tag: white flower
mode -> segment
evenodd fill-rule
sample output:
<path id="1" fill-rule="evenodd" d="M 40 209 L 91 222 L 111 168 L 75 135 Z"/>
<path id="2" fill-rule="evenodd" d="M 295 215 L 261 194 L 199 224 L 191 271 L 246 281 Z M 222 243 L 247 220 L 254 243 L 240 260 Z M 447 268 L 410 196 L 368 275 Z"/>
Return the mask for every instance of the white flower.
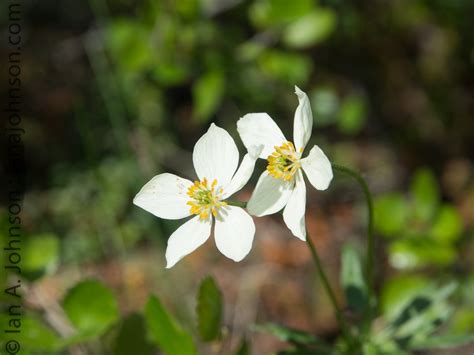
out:
<path id="1" fill-rule="evenodd" d="M 234 141 L 227 131 L 211 123 L 210 128 L 198 141 L 195 145 L 193 153 L 193 162 L 199 181 L 192 182 L 172 174 L 166 173 L 155 176 L 141 190 L 133 200 L 134 204 L 161 218 L 168 219 L 179 219 L 195 215 L 176 230 L 169 238 L 166 252 L 167 268 L 174 266 L 179 260 L 199 247 L 209 238 L 214 220 L 214 232 L 216 245 L 222 254 L 235 261 L 240 261 L 248 254 L 251 248 L 255 232 L 255 226 L 251 216 L 241 208 L 228 205 L 225 200 L 244 186 L 252 174 L 256 160 L 260 154 L 261 148 L 250 149 L 249 153 L 245 155 L 238 169 L 239 153 Z"/>
<path id="2" fill-rule="evenodd" d="M 302 171 L 304 171 L 310 183 L 318 190 L 326 190 L 333 176 L 331 163 L 321 149 L 315 145 L 306 157 L 302 159 L 303 151 L 311 136 L 313 120 L 310 104 L 306 94 L 295 86 L 295 92 L 298 97 L 299 103 L 295 113 L 294 122 L 294 144 L 286 139 L 281 130 L 267 113 L 253 113 L 245 115 L 237 123 L 238 131 L 244 144 L 248 150 L 255 146 L 264 145 L 259 158 L 267 159 L 268 163 L 266 171 L 260 176 L 255 189 L 247 205 L 249 213 L 256 216 L 262 216 L 276 213 L 285 207 L 283 214 L 284 221 L 293 234 L 302 240 L 306 239 L 305 217 L 306 193 L 306 187 L 303 177 Z"/>

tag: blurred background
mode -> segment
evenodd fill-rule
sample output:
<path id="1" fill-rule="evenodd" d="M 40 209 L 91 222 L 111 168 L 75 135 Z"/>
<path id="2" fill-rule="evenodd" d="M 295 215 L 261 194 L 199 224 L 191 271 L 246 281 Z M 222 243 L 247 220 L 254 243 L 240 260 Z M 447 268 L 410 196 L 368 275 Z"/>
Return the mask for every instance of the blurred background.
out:
<path id="1" fill-rule="evenodd" d="M 251 254 L 238 265 L 219 254 L 212 239 L 172 269 L 164 270 L 166 238 L 183 222 L 158 219 L 131 204 L 135 194 L 153 176 L 166 171 L 194 180 L 191 155 L 194 144 L 212 122 L 230 131 L 243 155 L 245 151 L 236 131 L 236 120 L 248 112 L 267 112 L 290 138 L 296 105 L 295 84 L 308 93 L 315 118 L 311 144 L 319 144 L 332 161 L 355 168 L 365 176 L 375 197 L 377 249 L 377 292 L 381 295 L 380 314 L 387 314 L 417 290 L 451 282 L 459 285 L 450 300 L 450 317 L 443 329 L 452 333 L 474 332 L 474 146 L 474 2 L 470 0 L 373 0 L 359 1 L 327 0 L 257 0 L 105 1 L 42 0 L 24 2 L 22 68 L 27 167 L 27 188 L 22 216 L 24 297 L 26 324 L 38 337 L 25 335 L 25 348 L 32 353 L 55 354 L 47 339 L 69 336 L 75 332 L 63 309 L 71 317 L 63 298 L 79 280 L 98 279 L 116 299 L 119 319 L 102 337 L 67 350 L 76 354 L 132 354 L 140 342 L 140 354 L 153 353 L 143 337 L 141 311 L 150 294 L 157 294 L 185 328 L 193 328 L 196 287 L 204 275 L 214 275 L 226 301 L 224 322 L 229 332 L 225 347 L 233 350 L 243 334 L 250 339 L 255 355 L 282 349 L 284 344 L 265 334 L 248 330 L 248 325 L 270 321 L 306 330 L 329 340 L 339 332 L 330 304 L 322 291 L 305 244 L 290 235 L 279 215 L 256 219 L 257 233 Z M 344 176 L 337 175 L 330 188 L 322 193 L 309 188 L 307 224 L 342 305 L 345 297 L 338 287 L 341 249 L 348 241 L 363 252 L 366 229 L 366 208 L 359 187 Z M 246 201 L 264 164 L 261 160 L 250 183 L 237 196 Z M 6 98 L 8 82 L 2 70 L 0 89 Z M 91 292 L 84 300 L 79 312 L 87 312 L 87 304 L 95 295 Z M 7 13 L 0 13 L 2 28 L 8 23 Z M 6 224 L 7 210 L 3 201 L 0 213 Z M 2 59 L 8 58 L 7 47 L 0 47 Z M 6 244 L 6 227 L 0 236 Z"/>

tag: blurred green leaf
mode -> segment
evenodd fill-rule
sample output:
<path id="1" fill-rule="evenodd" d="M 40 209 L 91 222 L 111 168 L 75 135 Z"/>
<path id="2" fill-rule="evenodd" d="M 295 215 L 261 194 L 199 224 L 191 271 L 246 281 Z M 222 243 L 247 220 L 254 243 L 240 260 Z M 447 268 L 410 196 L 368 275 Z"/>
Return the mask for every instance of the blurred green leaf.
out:
<path id="1" fill-rule="evenodd" d="M 107 43 L 113 54 L 113 58 L 119 65 L 122 70 L 126 71 L 135 72 L 142 71 L 149 67 L 153 62 L 153 57 L 151 48 L 148 39 L 149 35 L 149 31 L 143 26 L 139 22 L 122 19 L 118 19 L 111 22 L 107 27 L 106 39 Z"/>
<path id="2" fill-rule="evenodd" d="M 29 237 L 24 243 L 22 267 L 25 271 L 32 272 L 47 270 L 57 265 L 59 257 L 59 241 L 56 235 L 50 234 L 42 234 Z"/>
<path id="3" fill-rule="evenodd" d="M 194 355 L 196 352 L 191 335 L 184 331 L 164 308 L 158 298 L 152 295 L 145 307 L 145 318 L 148 329 L 153 340 L 160 348 L 165 354 L 170 355 L 180 354 L 181 355 Z"/>
<path id="4" fill-rule="evenodd" d="M 134 313 L 124 318 L 120 326 L 113 348 L 113 355 L 128 355 L 133 354 L 150 355 L 155 353 L 153 345 L 148 340 L 146 337 L 146 332 L 145 323 L 142 315 Z"/>
<path id="5" fill-rule="evenodd" d="M 93 280 L 86 280 L 75 285 L 67 294 L 63 302 L 63 308 L 69 318 L 78 331 L 80 336 L 85 338 L 97 336 L 103 334 L 113 323 L 117 321 L 119 314 L 117 302 L 112 292 L 100 282 Z"/>
<path id="6" fill-rule="evenodd" d="M 364 126 L 366 121 L 367 115 L 367 104 L 364 97 L 361 95 L 353 94 L 346 98 L 342 102 L 339 114 L 338 125 L 340 131 L 346 134 L 357 134 Z"/>
<path id="7" fill-rule="evenodd" d="M 392 333 L 391 337 L 395 339 L 401 348 L 406 349 L 412 348 L 416 344 L 423 343 L 439 326 L 445 322 L 452 313 L 453 309 L 447 302 L 448 297 L 455 291 L 458 285 L 454 282 L 441 287 L 433 283 L 417 292 L 409 298 L 402 308 L 399 309 L 389 328 Z"/>
<path id="8" fill-rule="evenodd" d="M 431 171 L 426 168 L 422 168 L 417 171 L 412 181 L 411 189 L 414 205 L 415 217 L 423 221 L 426 221 L 433 217 L 434 213 L 438 207 L 440 197 L 439 194 L 438 184 L 435 177 Z"/>
<path id="9" fill-rule="evenodd" d="M 239 46 L 236 51 L 236 54 L 239 60 L 244 61 L 252 61 L 256 59 L 259 55 L 263 53 L 265 49 L 264 45 L 250 41 L 247 41 Z"/>
<path id="10" fill-rule="evenodd" d="M 334 350 L 328 349 L 317 349 L 309 348 L 302 346 L 296 346 L 296 347 L 292 349 L 282 350 L 275 354 L 280 355 L 324 355 L 339 354 L 339 352 L 335 352 Z"/>
<path id="11" fill-rule="evenodd" d="M 302 85 L 307 81 L 312 68 L 311 62 L 309 58 L 303 55 L 289 53 L 281 51 L 265 51 L 260 57 L 258 62 L 263 72 L 270 77 L 292 85 L 297 84 Z"/>
<path id="12" fill-rule="evenodd" d="M 452 320 L 452 324 L 451 328 L 454 333 L 458 334 L 466 332 L 470 332 L 474 333 L 474 308 L 472 304 L 462 307 L 458 306 Z"/>
<path id="13" fill-rule="evenodd" d="M 267 324 L 254 325 L 253 328 L 254 330 L 271 334 L 278 338 L 279 340 L 295 344 L 316 344 L 321 342 L 318 338 L 311 334 L 304 331 L 299 330 L 287 327 L 273 323 L 265 323 Z"/>
<path id="14" fill-rule="evenodd" d="M 155 79 L 161 84 L 165 86 L 170 86 L 179 84 L 183 82 L 189 75 L 189 71 L 185 64 L 177 61 L 166 61 L 162 60 L 162 61 L 153 66 L 152 73 Z"/>
<path id="15" fill-rule="evenodd" d="M 362 314 L 367 308 L 368 303 L 367 296 L 367 289 L 364 278 L 360 257 L 356 249 L 351 244 L 345 244 L 342 250 L 342 254 L 341 283 L 344 289 L 348 307 L 353 311 Z"/>
<path id="16" fill-rule="evenodd" d="M 311 101 L 311 106 L 313 110 L 313 114 L 314 122 L 315 126 L 324 126 L 334 122 L 339 108 L 339 98 L 335 90 L 329 87 L 319 87 L 310 92 L 309 96 Z"/>
<path id="17" fill-rule="evenodd" d="M 439 242 L 444 243 L 450 243 L 457 240 L 460 237 L 462 229 L 462 221 L 461 217 L 455 208 L 449 205 L 443 205 L 440 210 L 430 232 L 430 236 L 435 239 Z"/>
<path id="18" fill-rule="evenodd" d="M 200 1 L 198 0 L 181 0 L 179 1 L 178 1 L 173 4 L 176 8 L 177 12 L 182 16 L 186 18 L 192 18 L 198 15 L 199 13 L 199 9 Z"/>
<path id="19" fill-rule="evenodd" d="M 381 294 L 381 301 L 380 301 L 382 310 L 386 318 L 393 319 L 403 308 L 410 300 L 418 294 L 430 284 L 430 280 L 425 277 L 420 275 L 399 275 L 390 279 L 385 282 Z"/>
<path id="20" fill-rule="evenodd" d="M 311 46 L 321 42 L 327 38 L 335 29 L 337 22 L 337 18 L 334 12 L 329 9 L 318 9 L 300 18 L 288 25 L 283 34 L 283 41 L 287 46 L 295 48 L 303 48 Z"/>
<path id="21" fill-rule="evenodd" d="M 250 345 L 246 339 L 244 337 L 241 342 L 235 354 L 236 355 L 251 355 L 251 350 Z"/>
<path id="22" fill-rule="evenodd" d="M 58 351 L 62 346 L 61 339 L 57 334 L 34 315 L 30 314 L 23 314 L 17 317 L 13 316 L 7 316 L 6 312 L 0 315 L 0 321 L 4 329 L 17 329 L 7 325 L 11 319 L 17 319 L 21 322 L 20 333 L 11 333 L 8 338 L 19 342 L 21 346 L 21 351 L 18 353 L 22 355 L 23 351 L 47 352 Z M 2 329 L 2 333 L 0 337 L 1 344 L 6 338 L 6 334 Z M 13 309 L 13 312 L 17 313 L 17 309 Z"/>
<path id="23" fill-rule="evenodd" d="M 250 8 L 250 12 L 249 17 L 256 26 L 261 27 L 267 27 L 280 24 L 283 24 L 299 18 L 309 13 L 314 7 L 314 0 L 308 0 L 288 1 L 284 0 L 257 0 Z"/>
<path id="24" fill-rule="evenodd" d="M 193 86 L 194 117 L 200 122 L 207 122 L 215 112 L 221 101 L 224 91 L 224 78 L 222 73 L 218 71 L 213 71 L 206 74 L 197 80 Z"/>
<path id="25" fill-rule="evenodd" d="M 397 193 L 392 193 L 377 198 L 374 203 L 374 226 L 379 232 L 386 236 L 392 236 L 400 232 L 406 225 L 409 211 L 408 208 L 408 204 L 403 196 Z"/>
<path id="26" fill-rule="evenodd" d="M 443 245 L 428 239 L 420 239 L 403 239 L 394 241 L 389 247 L 390 261 L 395 268 L 402 269 L 410 269 L 424 266 L 432 264 L 442 266 L 448 265 L 454 261 L 456 257 L 456 251 L 454 247 L 450 245 Z"/>
<path id="27" fill-rule="evenodd" d="M 428 339 L 416 343 L 411 346 L 412 349 L 441 349 L 457 347 L 473 342 L 474 342 L 474 334 L 458 334 L 454 335 L 443 335 L 433 336 Z"/>
<path id="28" fill-rule="evenodd" d="M 217 285 L 212 277 L 208 276 L 201 283 L 199 289 L 197 301 L 197 305 L 198 327 L 201 338 L 205 341 L 209 341 L 217 339 L 220 335 L 222 312 L 223 304 L 222 299 L 222 295 Z"/>

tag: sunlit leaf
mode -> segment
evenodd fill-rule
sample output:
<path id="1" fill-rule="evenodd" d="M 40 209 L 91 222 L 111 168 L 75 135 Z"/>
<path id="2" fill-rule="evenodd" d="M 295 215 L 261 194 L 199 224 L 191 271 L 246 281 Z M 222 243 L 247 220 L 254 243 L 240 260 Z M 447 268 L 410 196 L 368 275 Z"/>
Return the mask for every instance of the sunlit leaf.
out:
<path id="1" fill-rule="evenodd" d="M 363 128 L 366 121 L 367 115 L 367 105 L 364 97 L 360 95 L 354 94 L 344 99 L 341 105 L 340 109 L 338 122 L 338 126 L 341 132 L 348 134 L 356 134 Z"/>
<path id="2" fill-rule="evenodd" d="M 394 318 L 409 301 L 418 294 L 430 284 L 429 279 L 420 275 L 400 275 L 387 280 L 384 284 L 381 295 L 381 308 L 386 317 L 390 318 Z"/>
<path id="3" fill-rule="evenodd" d="M 443 266 L 452 263 L 456 257 L 456 251 L 454 246 L 441 244 L 437 243 L 432 240 L 420 236 L 418 239 L 402 239 L 394 241 L 389 247 L 389 252 L 390 262 L 395 268 L 402 269 L 411 269 L 432 264 Z"/>
<path id="4" fill-rule="evenodd" d="M 470 343 L 474 343 L 474 334 L 457 334 L 455 335 L 443 335 L 433 336 L 428 339 L 416 343 L 411 346 L 412 349 L 437 349 L 452 348 L 461 346 Z"/>
<path id="5" fill-rule="evenodd" d="M 445 205 L 441 207 L 441 208 L 431 229 L 430 236 L 440 242 L 445 243 L 451 243 L 459 238 L 462 230 L 462 221 L 461 217 L 455 208 L 449 205 Z"/>
<path id="6" fill-rule="evenodd" d="M 182 83 L 186 79 L 189 74 L 189 70 L 186 67 L 184 63 L 165 61 L 163 61 L 153 67 L 152 72 L 154 78 L 162 84 L 167 86 L 176 85 Z"/>
<path id="7" fill-rule="evenodd" d="M 152 339 L 166 355 L 172 355 L 176 354 L 185 355 L 192 355 L 196 354 L 196 350 L 194 346 L 192 338 L 187 332 L 183 330 L 167 311 L 166 311 L 157 297 L 151 296 L 145 308 L 144 314 L 147 326 Z"/>
<path id="8" fill-rule="evenodd" d="M 299 18 L 309 13 L 314 7 L 314 0 L 309 0 L 287 1 L 285 0 L 257 0 L 250 8 L 250 12 L 249 17 L 256 26 L 261 27 L 267 27 L 275 25 L 287 23 L 291 21 Z"/>
<path id="9" fill-rule="evenodd" d="M 117 321 L 119 314 L 117 302 L 112 292 L 100 282 L 93 280 L 87 280 L 79 283 L 72 288 L 67 294 L 63 302 L 63 307 L 65 312 L 82 337 L 97 336 L 105 332 L 111 325 Z"/>
<path id="10" fill-rule="evenodd" d="M 415 216 L 424 221 L 428 220 L 433 217 L 434 213 L 438 207 L 439 201 L 439 193 L 438 184 L 435 177 L 431 171 L 427 169 L 419 169 L 416 173 L 413 179 L 411 187 L 411 192 L 413 197 Z"/>
<path id="11" fill-rule="evenodd" d="M 402 194 L 392 193 L 376 198 L 374 205 L 374 226 L 379 232 L 386 236 L 392 236 L 400 232 L 404 227 L 405 229 L 409 211 L 408 208 L 408 204 Z"/>
<path id="12" fill-rule="evenodd" d="M 193 86 L 194 117 L 201 122 L 205 122 L 211 118 L 221 101 L 224 89 L 224 78 L 222 73 L 218 71 L 213 71 L 206 74 L 197 80 Z"/>
<path id="13" fill-rule="evenodd" d="M 337 17 L 333 11 L 329 9 L 318 9 L 300 18 L 288 25 L 283 34 L 283 41 L 287 46 L 297 48 L 302 48 L 311 46 L 321 42 L 327 38 L 332 33 L 336 26 Z"/>
<path id="14" fill-rule="evenodd" d="M 113 54 L 113 58 L 119 65 L 121 69 L 125 71 L 136 72 L 144 70 L 150 66 L 153 62 L 153 57 L 151 48 L 148 39 L 149 35 L 149 31 L 138 22 L 125 20 L 120 20 L 112 21 L 107 28 L 106 38 L 107 43 Z"/>
<path id="15" fill-rule="evenodd" d="M 201 338 L 205 341 L 210 341 L 218 338 L 220 334 L 222 313 L 222 295 L 217 285 L 212 277 L 207 277 L 201 282 L 198 294 L 197 305 L 198 327 Z"/>
<path id="16" fill-rule="evenodd" d="M 30 237 L 25 241 L 24 245 L 22 263 L 22 268 L 29 272 L 41 271 L 53 268 L 57 265 L 59 257 L 59 240 L 55 235 L 49 234 L 43 234 L 41 235 L 37 235 Z"/>
<path id="17" fill-rule="evenodd" d="M 390 316 L 391 324 L 387 328 L 391 338 L 395 340 L 398 345 L 401 349 L 409 349 L 415 344 L 424 343 L 438 327 L 446 321 L 451 316 L 453 309 L 447 302 L 448 298 L 457 288 L 457 284 L 453 282 L 441 287 L 433 283 L 429 284 L 425 287 L 421 287 L 407 298 L 405 297 L 403 303 L 399 303 L 403 307 L 397 307 L 397 311 Z"/>
<path id="18" fill-rule="evenodd" d="M 300 85 L 304 84 L 308 80 L 312 67 L 310 59 L 303 55 L 293 54 L 281 51 L 267 51 L 259 57 L 259 64 L 263 72 L 270 77 L 292 85 L 296 83 Z"/>
<path id="19" fill-rule="evenodd" d="M 40 351 L 49 352 L 58 350 L 62 347 L 61 338 L 49 327 L 35 316 L 30 314 L 23 314 L 17 317 L 13 316 L 7 316 L 5 313 L 0 316 L 0 321 L 3 327 L 2 334 L 0 337 L 0 342 L 4 345 L 3 341 L 6 335 L 5 330 L 18 329 L 9 323 L 13 319 L 17 319 L 21 322 L 20 333 L 12 333 L 8 334 L 8 340 L 17 341 L 20 345 L 22 350 Z M 12 310 L 16 313 L 16 309 Z M 19 354 L 23 353 L 21 350 Z"/>

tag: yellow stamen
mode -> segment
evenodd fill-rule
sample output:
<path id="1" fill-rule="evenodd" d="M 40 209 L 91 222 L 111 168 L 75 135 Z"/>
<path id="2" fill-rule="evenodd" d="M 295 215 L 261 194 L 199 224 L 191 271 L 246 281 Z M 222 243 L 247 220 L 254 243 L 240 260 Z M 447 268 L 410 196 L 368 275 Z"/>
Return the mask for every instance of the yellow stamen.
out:
<path id="1" fill-rule="evenodd" d="M 275 178 L 284 180 L 285 181 L 291 181 L 298 170 L 301 166 L 299 158 L 302 152 L 301 148 L 298 155 L 293 144 L 293 143 L 288 141 L 283 144 L 283 145 L 274 147 L 274 151 L 267 159 L 268 163 L 267 168 L 268 173 Z"/>
<path id="2" fill-rule="evenodd" d="M 219 208 L 228 204 L 221 200 L 223 192 L 223 188 L 218 188 L 216 192 L 217 180 L 213 180 L 209 188 L 207 178 L 205 178 L 201 181 L 195 181 L 193 185 L 189 187 L 187 194 L 191 199 L 186 203 L 190 208 L 190 213 L 192 214 L 199 215 L 199 218 L 203 220 L 208 219 L 211 213 L 215 218 L 218 214 Z"/>

